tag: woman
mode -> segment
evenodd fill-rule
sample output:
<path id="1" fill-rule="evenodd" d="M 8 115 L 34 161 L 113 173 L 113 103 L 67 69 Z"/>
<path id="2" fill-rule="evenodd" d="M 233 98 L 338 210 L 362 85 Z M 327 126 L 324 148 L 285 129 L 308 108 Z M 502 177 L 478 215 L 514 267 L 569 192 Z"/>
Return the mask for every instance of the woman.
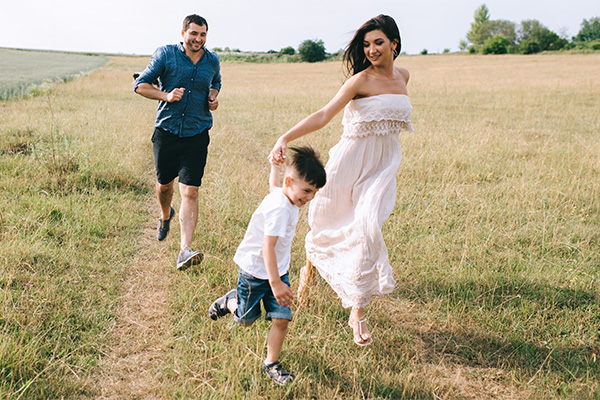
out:
<path id="1" fill-rule="evenodd" d="M 405 130 L 412 131 L 410 116 L 412 107 L 407 96 L 408 70 L 394 66 L 394 61 L 400 51 L 400 35 L 395 21 L 390 16 L 378 15 L 360 27 L 346 49 L 344 62 L 350 76 L 330 102 L 323 108 L 304 119 L 279 138 L 269 156 L 277 161 L 283 161 L 288 143 L 298 138 L 322 128 L 345 107 L 343 122 L 344 131 L 340 142 L 330 150 L 330 158 L 326 166 L 327 183 L 316 195 L 309 208 L 309 223 L 311 230 L 306 237 L 307 265 L 302 271 L 300 292 L 304 289 L 312 264 L 340 297 L 345 308 L 352 307 L 349 323 L 354 332 L 354 342 L 361 347 L 372 343 L 371 334 L 367 328 L 364 308 L 373 296 L 391 293 L 395 283 L 381 231 L 382 226 L 393 210 L 396 194 L 396 176 L 402 153 L 397 133 Z"/>

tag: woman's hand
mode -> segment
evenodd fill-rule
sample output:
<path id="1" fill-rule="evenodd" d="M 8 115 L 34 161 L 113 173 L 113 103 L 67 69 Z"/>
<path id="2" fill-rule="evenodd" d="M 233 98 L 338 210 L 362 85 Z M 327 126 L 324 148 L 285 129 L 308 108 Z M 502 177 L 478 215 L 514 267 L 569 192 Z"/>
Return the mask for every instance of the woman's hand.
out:
<path id="1" fill-rule="evenodd" d="M 281 165 L 285 160 L 286 156 L 285 155 L 287 148 L 287 142 L 281 137 L 280 137 L 271 151 L 269 155 L 269 161 L 277 165 Z"/>

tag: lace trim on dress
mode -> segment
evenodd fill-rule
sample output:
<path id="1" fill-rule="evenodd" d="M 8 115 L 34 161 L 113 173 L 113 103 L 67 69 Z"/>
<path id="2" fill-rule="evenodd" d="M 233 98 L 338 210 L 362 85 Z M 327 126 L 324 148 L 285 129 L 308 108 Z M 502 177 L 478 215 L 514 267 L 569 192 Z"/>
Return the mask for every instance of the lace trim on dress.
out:
<path id="1" fill-rule="evenodd" d="M 410 121 L 412 108 L 410 105 L 399 108 L 393 107 L 375 107 L 369 106 L 365 107 L 364 105 L 360 107 L 352 107 L 350 106 L 345 109 L 344 116 L 342 122 L 343 126 L 366 122 L 386 120 L 391 120 Z"/>
<path id="2" fill-rule="evenodd" d="M 415 132 L 409 119 L 408 121 L 394 120 L 384 120 L 365 122 L 359 124 L 345 125 L 342 137 L 364 137 L 372 135 L 382 136 L 390 134 L 397 134 L 404 131 Z"/>

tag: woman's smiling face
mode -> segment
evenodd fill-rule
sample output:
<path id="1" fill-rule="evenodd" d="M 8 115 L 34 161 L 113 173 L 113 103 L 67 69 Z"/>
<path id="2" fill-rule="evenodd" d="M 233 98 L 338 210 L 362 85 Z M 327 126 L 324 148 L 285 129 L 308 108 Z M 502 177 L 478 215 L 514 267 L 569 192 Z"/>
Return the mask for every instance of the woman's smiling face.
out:
<path id="1" fill-rule="evenodd" d="M 394 50 L 396 47 L 396 43 L 389 40 L 382 30 L 371 30 L 364 35 L 363 46 L 365 55 L 372 65 L 378 65 L 390 59 L 393 61 Z"/>

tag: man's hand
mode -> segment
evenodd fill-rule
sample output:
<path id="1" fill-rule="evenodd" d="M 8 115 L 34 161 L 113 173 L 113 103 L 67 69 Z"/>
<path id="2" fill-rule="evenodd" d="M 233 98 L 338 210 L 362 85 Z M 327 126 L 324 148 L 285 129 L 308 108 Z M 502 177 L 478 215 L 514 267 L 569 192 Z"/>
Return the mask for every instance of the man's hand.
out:
<path id="1" fill-rule="evenodd" d="M 208 99 L 208 104 L 209 110 L 214 111 L 218 108 L 219 103 L 217 98 L 213 96 L 209 96 Z"/>
<path id="2" fill-rule="evenodd" d="M 171 102 L 180 101 L 185 91 L 185 88 L 176 88 L 167 94 L 167 98 L 166 100 L 167 102 Z"/>
<path id="3" fill-rule="evenodd" d="M 290 307 L 293 303 L 293 293 L 288 285 L 279 280 L 275 282 L 270 284 L 272 291 L 279 305 L 284 306 Z"/>

